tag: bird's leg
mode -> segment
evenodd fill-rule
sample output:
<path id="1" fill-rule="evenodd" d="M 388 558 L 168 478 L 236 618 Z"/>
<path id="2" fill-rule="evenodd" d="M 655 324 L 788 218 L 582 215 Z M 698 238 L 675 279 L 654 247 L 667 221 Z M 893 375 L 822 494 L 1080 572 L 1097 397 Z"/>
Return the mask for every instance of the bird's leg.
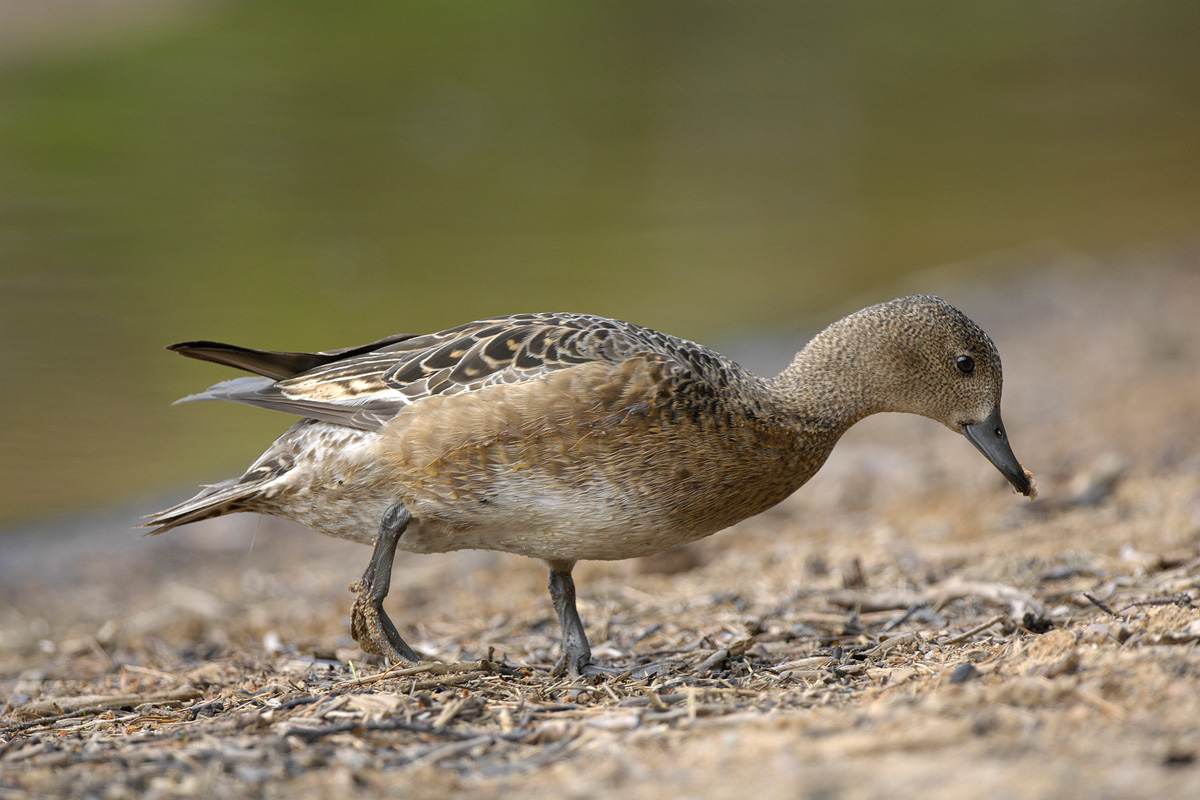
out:
<path id="1" fill-rule="evenodd" d="M 401 502 L 388 507 L 384 513 L 371 560 L 361 578 L 348 587 L 357 595 L 352 609 L 351 632 L 363 651 L 380 655 L 392 663 L 400 661 L 416 664 L 420 658 L 400 636 L 394 625 L 385 613 L 382 603 L 389 591 L 393 563 L 398 541 L 412 518 L 410 513 Z"/>
<path id="2" fill-rule="evenodd" d="M 549 570 L 548 585 L 551 597 L 562 628 L 562 655 L 551 674 L 556 677 L 587 677 L 628 675 L 635 678 L 642 678 L 671 672 L 679 666 L 665 661 L 638 666 L 628 669 L 615 669 L 597 666 L 592 663 L 590 646 L 580 617 L 577 610 L 575 587 L 571 574 L 575 561 L 548 561 Z"/>
<path id="3" fill-rule="evenodd" d="M 574 678 L 582 675 L 591 664 L 591 651 L 582 622 L 577 611 L 575 587 L 571 574 L 574 565 L 574 561 L 549 561 L 548 588 L 562 628 L 562 655 L 553 672 L 556 677 L 566 675 Z"/>

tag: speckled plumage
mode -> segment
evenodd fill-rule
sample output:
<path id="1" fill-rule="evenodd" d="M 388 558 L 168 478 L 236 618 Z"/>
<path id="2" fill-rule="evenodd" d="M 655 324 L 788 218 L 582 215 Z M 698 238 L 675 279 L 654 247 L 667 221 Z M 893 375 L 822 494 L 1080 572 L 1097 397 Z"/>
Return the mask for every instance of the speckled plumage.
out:
<path id="1" fill-rule="evenodd" d="M 1004 451 L 1008 447 L 998 418 L 1002 371 L 994 345 L 975 324 L 939 298 L 918 295 L 865 309 L 833 324 L 813 340 L 777 378 L 762 379 L 706 347 L 629 323 L 579 314 L 527 314 L 487 319 L 425 336 L 398 335 L 367 346 L 325 353 L 272 353 L 201 341 L 171 346 L 185 355 L 247 369 L 263 376 L 229 380 L 184 400 L 231 400 L 303 416 L 240 477 L 204 489 L 197 497 L 148 518 L 156 533 L 187 522 L 238 511 L 255 511 L 287 517 L 327 535 L 373 543 L 385 510 L 399 503 L 408 511 L 397 546 L 416 553 L 475 548 L 502 550 L 542 559 L 567 580 L 575 560 L 639 557 L 703 537 L 778 503 L 817 472 L 844 430 L 867 414 L 905 410 L 931 417 L 961 432 L 992 419 Z M 1009 449 L 1004 464 L 972 435 L 972 440 L 1025 493 L 1032 491 Z M 578 672 L 589 656 L 576 654 L 568 669 Z M 972 360 L 972 373 L 962 372 L 962 357 Z"/>

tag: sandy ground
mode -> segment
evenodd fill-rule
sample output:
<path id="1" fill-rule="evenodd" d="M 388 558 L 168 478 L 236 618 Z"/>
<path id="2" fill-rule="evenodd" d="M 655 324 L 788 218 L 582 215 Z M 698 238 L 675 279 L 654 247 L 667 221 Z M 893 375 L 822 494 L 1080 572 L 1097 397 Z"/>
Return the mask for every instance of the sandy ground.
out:
<path id="1" fill-rule="evenodd" d="M 1036 475 L 1042 495 L 1033 504 L 1015 495 L 968 443 L 926 420 L 896 416 L 871 418 L 850 432 L 820 475 L 781 506 L 700 543 L 650 560 L 579 566 L 580 607 L 598 659 L 620 668 L 664 661 L 662 673 L 573 683 L 550 678 L 559 633 L 538 563 L 489 552 L 399 557 L 389 609 L 410 642 L 438 660 L 386 674 L 358 651 L 348 634 L 349 584 L 366 564 L 369 551 L 266 518 L 239 516 L 144 540 L 130 530 L 133 512 L 33 529 L 0 542 L 0 799 L 33 795 L 106 798 L 402 796 L 657 797 L 946 798 L 1200 796 L 1200 294 L 1200 254 L 1174 251 L 1125 256 L 1107 265 L 1064 254 L 1007 258 L 1009 278 L 963 285 L 942 274 L 900 288 L 939 291 L 990 330 L 1006 365 L 1005 419 L 1017 454 Z"/>

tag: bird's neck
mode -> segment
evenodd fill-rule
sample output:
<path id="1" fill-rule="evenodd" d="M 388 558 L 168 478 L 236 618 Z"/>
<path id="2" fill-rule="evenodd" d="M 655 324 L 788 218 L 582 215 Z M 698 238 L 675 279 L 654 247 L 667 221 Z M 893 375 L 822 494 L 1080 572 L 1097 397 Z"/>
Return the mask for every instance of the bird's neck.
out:
<path id="1" fill-rule="evenodd" d="M 911 388 L 897 376 L 907 353 L 886 332 L 860 312 L 835 323 L 820 333 L 799 353 L 788 367 L 771 381 L 773 393 L 787 412 L 801 422 L 827 430 L 835 440 L 855 423 L 867 416 L 886 411 L 918 411 L 915 400 L 910 400 Z"/>

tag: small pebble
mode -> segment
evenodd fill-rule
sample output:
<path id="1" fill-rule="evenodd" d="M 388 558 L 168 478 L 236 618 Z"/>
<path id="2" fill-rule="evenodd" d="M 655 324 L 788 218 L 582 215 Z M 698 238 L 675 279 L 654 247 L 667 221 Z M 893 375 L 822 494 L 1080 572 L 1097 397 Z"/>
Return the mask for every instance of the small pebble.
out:
<path id="1" fill-rule="evenodd" d="M 951 684 L 961 684 L 976 678 L 982 675 L 972 662 L 963 662 L 955 668 L 950 677 Z"/>

